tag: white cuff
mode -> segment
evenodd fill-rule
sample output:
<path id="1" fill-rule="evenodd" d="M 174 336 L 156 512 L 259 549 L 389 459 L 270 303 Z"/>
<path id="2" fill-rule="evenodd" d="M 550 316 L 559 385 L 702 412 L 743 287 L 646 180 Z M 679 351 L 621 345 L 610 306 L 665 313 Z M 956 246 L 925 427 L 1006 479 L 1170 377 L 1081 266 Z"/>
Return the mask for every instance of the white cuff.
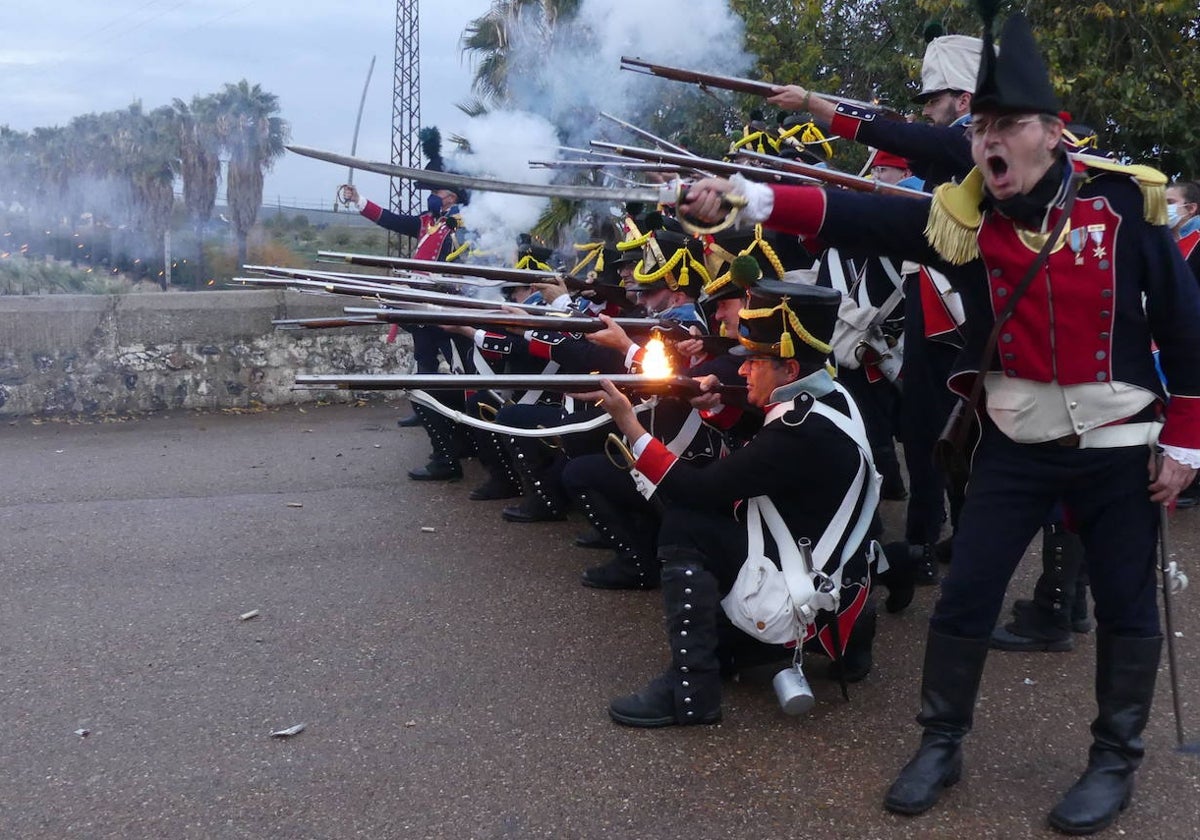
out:
<path id="1" fill-rule="evenodd" d="M 631 451 L 635 458 L 640 458 L 653 439 L 653 437 L 649 432 L 645 432 L 635 441 L 631 448 Z"/>
<path id="2" fill-rule="evenodd" d="M 360 214 L 365 210 L 368 202 L 360 193 L 355 203 L 356 208 Z"/>
<path id="3" fill-rule="evenodd" d="M 739 174 L 735 174 L 729 179 L 734 186 L 734 192 L 744 197 L 748 204 L 742 209 L 737 218 L 739 226 L 753 225 L 767 220 L 773 211 L 774 199 L 774 194 L 770 187 L 766 185 L 750 181 Z"/>
<path id="4" fill-rule="evenodd" d="M 483 344 L 486 337 L 486 331 L 479 329 L 475 329 L 473 336 L 473 342 L 476 347 L 483 348 Z"/>
<path id="5" fill-rule="evenodd" d="M 633 343 L 627 351 L 625 358 L 625 366 L 627 371 L 632 369 L 636 355 L 641 349 L 640 345 Z"/>
<path id="6" fill-rule="evenodd" d="M 1161 446 L 1163 453 L 1182 465 L 1194 469 L 1200 469 L 1200 450 L 1162 444 Z"/>
<path id="7" fill-rule="evenodd" d="M 569 295 L 561 295 L 549 304 L 549 308 L 560 311 L 565 311 L 571 307 L 572 299 Z"/>

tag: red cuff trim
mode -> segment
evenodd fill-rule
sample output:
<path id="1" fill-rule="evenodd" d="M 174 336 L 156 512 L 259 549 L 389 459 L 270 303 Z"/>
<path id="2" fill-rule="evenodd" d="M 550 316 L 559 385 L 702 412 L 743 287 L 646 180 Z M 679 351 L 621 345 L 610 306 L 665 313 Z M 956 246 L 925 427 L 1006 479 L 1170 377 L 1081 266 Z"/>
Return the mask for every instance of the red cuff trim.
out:
<path id="1" fill-rule="evenodd" d="M 742 416 L 742 409 L 734 406 L 724 405 L 721 408 L 715 411 L 702 410 L 701 415 L 705 422 L 712 426 L 722 430 L 727 430 L 733 427 Z"/>
<path id="2" fill-rule="evenodd" d="M 835 135 L 850 140 L 855 140 L 861 123 L 859 119 L 839 112 L 835 113 L 831 121 L 830 128 L 831 135 Z"/>
<path id="3" fill-rule="evenodd" d="M 766 221 L 767 226 L 785 233 L 808 236 L 818 235 L 823 224 L 826 212 L 826 197 L 823 189 L 818 187 L 773 186 L 774 205 L 770 218 Z"/>
<path id="4" fill-rule="evenodd" d="M 646 449 L 638 459 L 635 467 L 648 478 L 655 485 L 659 484 L 677 461 L 677 457 L 658 439 L 652 439 Z"/>
<path id="5" fill-rule="evenodd" d="M 374 222 L 378 223 L 382 215 L 383 209 L 382 207 L 368 200 L 360 214 Z"/>
<path id="6" fill-rule="evenodd" d="M 631 372 L 635 370 L 640 370 L 645 357 L 646 351 L 644 347 L 640 347 L 634 354 L 628 367 Z"/>
<path id="7" fill-rule="evenodd" d="M 1159 438 L 1161 444 L 1191 449 L 1200 449 L 1200 396 L 1186 396 L 1173 394 L 1167 406 L 1166 421 Z"/>
<path id="8" fill-rule="evenodd" d="M 528 343 L 528 353 L 533 357 L 545 361 L 550 361 L 552 357 L 551 352 L 552 346 L 549 344 L 536 339 L 531 339 Z"/>

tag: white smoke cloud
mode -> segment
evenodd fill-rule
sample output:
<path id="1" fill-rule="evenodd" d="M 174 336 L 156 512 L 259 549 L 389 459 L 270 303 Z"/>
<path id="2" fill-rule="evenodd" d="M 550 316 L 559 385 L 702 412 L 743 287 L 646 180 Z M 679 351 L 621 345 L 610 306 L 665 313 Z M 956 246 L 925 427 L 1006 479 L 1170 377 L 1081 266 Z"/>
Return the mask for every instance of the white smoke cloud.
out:
<path id="1" fill-rule="evenodd" d="M 553 37 L 537 13 L 523 12 L 516 28 L 509 31 L 509 109 L 472 119 L 463 133 L 474 153 L 449 160 L 448 167 L 456 171 L 530 183 L 549 183 L 557 171 L 530 169 L 528 160 L 559 158 L 558 146 L 586 146 L 590 140 L 613 135 L 613 125 L 599 116 L 602 111 L 632 122 L 664 99 L 664 92 L 681 84 L 619 69 L 621 57 L 625 56 L 707 72 L 744 76 L 753 58 L 743 50 L 744 24 L 724 0 L 658 0 L 634 4 L 626 0 L 584 0 L 574 20 L 557 22 Z M 475 191 L 462 216 L 482 249 L 505 259 L 514 252 L 516 237 L 533 227 L 549 202 L 545 200 Z"/>
<path id="2" fill-rule="evenodd" d="M 553 170 L 529 168 L 531 159 L 551 160 L 556 158 L 559 142 L 555 127 L 542 117 L 527 112 L 497 111 L 472 119 L 461 133 L 469 144 L 473 154 L 450 157 L 447 168 L 461 173 L 517 182 L 548 184 L 554 174 Z M 468 205 L 462 211 L 464 223 L 475 239 L 476 250 L 491 261 L 511 263 L 515 253 L 517 236 L 532 229 L 548 205 L 548 199 L 493 192 L 473 191 Z"/>

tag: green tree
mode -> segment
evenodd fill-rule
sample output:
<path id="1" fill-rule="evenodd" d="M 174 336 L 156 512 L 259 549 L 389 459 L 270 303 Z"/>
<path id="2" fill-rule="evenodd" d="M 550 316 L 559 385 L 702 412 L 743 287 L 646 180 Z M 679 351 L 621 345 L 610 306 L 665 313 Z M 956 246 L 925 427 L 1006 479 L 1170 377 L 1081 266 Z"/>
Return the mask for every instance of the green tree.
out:
<path id="1" fill-rule="evenodd" d="M 197 96 L 189 104 L 178 98 L 173 101 L 175 130 L 178 134 L 184 206 L 195 231 L 196 243 L 196 263 L 193 286 L 198 287 L 205 277 L 206 271 L 204 244 L 204 231 L 213 213 L 219 182 L 221 141 L 218 130 L 218 102 L 215 96 Z"/>
<path id="2" fill-rule="evenodd" d="M 278 97 L 263 90 L 260 85 L 243 80 L 236 84 L 226 84 L 222 92 L 217 94 L 218 132 L 228 156 L 226 186 L 227 203 L 237 239 L 238 266 L 247 262 L 247 239 L 261 205 L 264 173 L 284 153 L 288 135 L 288 124 L 278 115 Z"/>

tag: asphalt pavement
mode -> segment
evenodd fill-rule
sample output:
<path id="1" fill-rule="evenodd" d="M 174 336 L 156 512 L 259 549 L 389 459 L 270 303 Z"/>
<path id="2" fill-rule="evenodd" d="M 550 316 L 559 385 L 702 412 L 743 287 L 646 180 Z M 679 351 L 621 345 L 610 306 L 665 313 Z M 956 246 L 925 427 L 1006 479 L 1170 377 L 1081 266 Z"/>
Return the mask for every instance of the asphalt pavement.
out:
<path id="1" fill-rule="evenodd" d="M 570 544 L 583 521 L 516 526 L 500 520 L 501 502 L 470 502 L 466 494 L 483 476 L 473 461 L 461 483 L 409 482 L 404 470 L 423 463 L 429 447 L 421 430 L 396 428 L 397 408 L 376 405 L 291 408 L 251 413 L 169 413 L 123 422 L 80 424 L 23 421 L 0 427 L 0 554 L 4 583 L 0 625 L 0 838 L 954 838 L 1052 837 L 1044 816 L 1084 766 L 1092 714 L 1093 636 L 1080 636 L 1072 653 L 992 655 L 986 671 L 962 780 L 928 815 L 904 819 L 882 810 L 882 794 L 917 743 L 917 689 L 925 626 L 937 588 L 922 588 L 907 612 L 880 616 L 875 668 L 844 702 L 834 684 L 813 678 L 818 705 L 801 719 L 782 715 L 771 689 L 769 669 L 727 687 L 720 726 L 639 731 L 614 725 L 605 712 L 609 697 L 638 689 L 666 663 L 658 593 L 612 593 L 582 588 L 579 573 L 605 556 Z M 1104 837 L 1200 837 L 1200 756 L 1178 753 L 1165 657 L 1134 803 Z M 1196 583 L 1174 602 L 1186 738 L 1200 739 L 1199 509 L 1172 516 L 1171 549 Z M 1038 558 L 1029 554 L 1009 597 L 1029 594 Z M 894 534 L 904 506 L 885 502 L 887 523 Z M 271 736 L 303 723 L 299 735 Z"/>

